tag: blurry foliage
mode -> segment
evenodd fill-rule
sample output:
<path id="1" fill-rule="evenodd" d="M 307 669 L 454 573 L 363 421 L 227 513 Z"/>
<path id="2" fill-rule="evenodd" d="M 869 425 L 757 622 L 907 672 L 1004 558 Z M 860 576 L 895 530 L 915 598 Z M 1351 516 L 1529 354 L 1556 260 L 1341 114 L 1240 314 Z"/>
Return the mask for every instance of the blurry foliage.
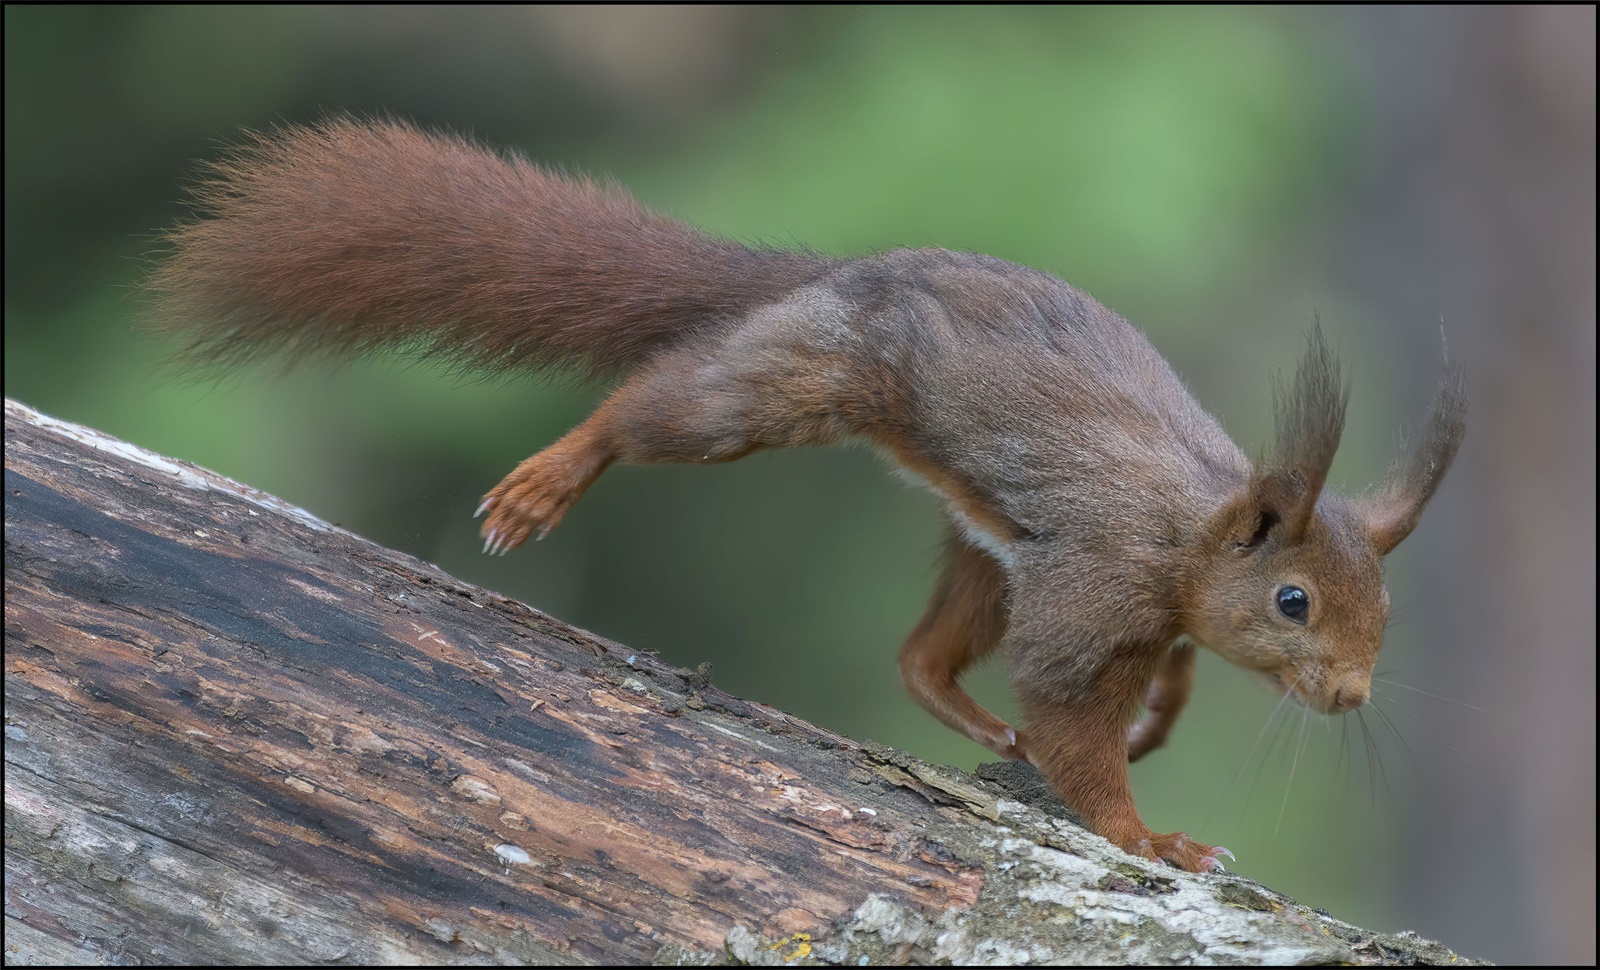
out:
<path id="1" fill-rule="evenodd" d="M 238 131 L 335 111 L 384 112 L 473 134 L 554 164 L 614 174 L 649 204 L 729 236 L 852 253 L 911 244 L 983 251 L 1064 275 L 1144 326 L 1249 449 L 1266 431 L 1267 370 L 1290 362 L 1310 314 L 1254 320 L 1246 311 L 1277 310 L 1277 255 L 1344 179 L 1361 106 L 1293 11 L 1109 8 L 770 9 L 161 7 L 6 7 L 6 394 L 274 492 L 350 529 L 686 667 L 711 659 L 717 684 L 856 737 L 901 745 L 933 760 L 971 766 L 988 755 L 924 715 L 900 690 L 894 653 L 928 596 L 942 527 L 933 497 L 900 484 L 864 449 L 761 454 L 728 466 L 620 468 L 608 472 L 550 540 L 492 561 L 479 556 L 471 510 L 499 476 L 583 417 L 595 392 L 562 384 L 488 382 L 417 366 L 374 361 L 278 376 L 269 366 L 202 385 L 163 369 L 165 349 L 129 327 L 140 305 L 132 290 L 155 230 L 180 214 L 175 201 L 194 164 Z M 1288 755 L 1250 747 L 1275 700 L 1208 657 L 1194 703 L 1171 747 L 1135 768 L 1140 806 L 1151 826 L 1233 846 L 1248 871 L 1358 920 L 1380 920 L 1384 900 L 1347 868 L 1297 880 L 1330 842 L 1381 854 L 1366 782 L 1336 779 L 1337 736 L 1304 755 L 1287 797 Z M 1351 443 L 1369 478 L 1379 473 L 1391 414 L 1373 410 L 1382 433 Z M 984 672 L 975 693 L 999 712 L 1014 711 L 1000 671 Z M 1358 321 L 1359 313 L 1312 281 L 1292 280 L 1301 297 Z M 1249 774 L 1227 784 L 1254 749 L 1250 770 L 1275 760 L 1244 816 Z"/>
<path id="2" fill-rule="evenodd" d="M 792 77 L 767 77 L 750 100 L 756 105 L 659 174 L 703 222 L 749 236 L 772 235 L 773 224 L 818 248 L 848 252 L 902 245 L 967 249 L 1059 269 L 1089 289 L 1131 280 L 1129 253 L 1162 268 L 1167 286 L 1188 288 L 1259 258 L 1264 235 L 1301 211 L 1309 188 L 1327 178 L 1332 164 L 1326 86 L 1294 66 L 1307 53 L 1250 14 L 1211 11 L 1145 18 L 1107 9 L 1054 9 L 975 18 L 972 11 L 941 7 L 909 21 L 898 10 L 872 9 L 835 37 Z"/>

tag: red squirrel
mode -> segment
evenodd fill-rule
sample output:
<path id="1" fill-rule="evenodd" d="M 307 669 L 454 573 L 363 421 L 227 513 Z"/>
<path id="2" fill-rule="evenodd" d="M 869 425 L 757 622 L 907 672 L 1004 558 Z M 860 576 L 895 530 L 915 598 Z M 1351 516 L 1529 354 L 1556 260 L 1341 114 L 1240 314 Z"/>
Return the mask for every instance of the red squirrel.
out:
<path id="1" fill-rule="evenodd" d="M 159 325 L 189 334 L 188 358 L 225 365 L 285 351 L 291 357 L 403 347 L 494 371 L 567 365 L 627 377 L 583 424 L 515 468 L 483 498 L 485 551 L 501 553 L 552 530 L 611 462 L 723 462 L 766 448 L 863 440 L 942 496 L 952 521 L 937 592 L 898 656 L 906 688 L 933 716 L 1003 757 L 1030 761 L 1093 830 L 1131 853 L 1198 872 L 1219 868 L 1224 849 L 1148 829 L 1136 813 L 1126 765 L 1161 745 L 1191 691 L 1195 643 L 1208 647 L 1320 713 L 1350 712 L 1365 703 L 1389 608 L 1380 560 L 1411 532 L 1458 450 L 1466 422 L 1462 374 L 1449 362 L 1420 439 L 1374 493 L 1346 498 L 1322 487 L 1341 434 L 1349 388 L 1319 328 L 1313 328 L 1291 386 L 1278 395 L 1274 446 L 1265 459 L 1248 460 L 1139 331 L 1084 293 L 1046 273 L 979 254 L 904 248 L 851 260 L 726 242 L 648 210 L 619 188 L 561 176 L 463 139 L 394 122 L 340 118 L 257 136 L 212 165 L 193 193 L 198 217 L 169 231 L 170 249 L 150 279 Z M 962 672 L 1004 644 L 1027 732 L 988 713 L 960 687 Z"/>

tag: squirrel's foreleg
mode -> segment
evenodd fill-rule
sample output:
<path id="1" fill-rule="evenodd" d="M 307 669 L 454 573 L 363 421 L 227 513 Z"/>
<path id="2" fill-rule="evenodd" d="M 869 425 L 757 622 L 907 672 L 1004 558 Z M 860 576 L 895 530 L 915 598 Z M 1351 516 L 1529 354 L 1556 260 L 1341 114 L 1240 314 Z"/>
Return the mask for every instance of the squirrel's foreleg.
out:
<path id="1" fill-rule="evenodd" d="M 1013 678 L 1022 702 L 1029 734 L 1028 758 L 1069 806 L 1081 816 L 1089 829 L 1134 855 L 1166 861 L 1189 871 L 1208 871 L 1222 868 L 1218 857 L 1229 851 L 1197 842 L 1182 833 L 1155 834 L 1142 822 L 1135 807 L 1128 777 L 1129 752 L 1127 730 L 1130 715 L 1161 664 L 1160 644 L 1119 650 L 1115 659 L 1082 678 L 1087 689 L 1072 689 L 1067 682 L 1048 675 L 1033 680 Z"/>
<path id="2" fill-rule="evenodd" d="M 1164 744 L 1167 736 L 1189 698 L 1193 683 L 1196 649 L 1192 644 L 1184 642 L 1168 650 L 1162 658 L 1160 667 L 1151 682 L 1145 697 L 1146 714 L 1130 729 L 1128 736 L 1128 761 L 1133 762 Z"/>

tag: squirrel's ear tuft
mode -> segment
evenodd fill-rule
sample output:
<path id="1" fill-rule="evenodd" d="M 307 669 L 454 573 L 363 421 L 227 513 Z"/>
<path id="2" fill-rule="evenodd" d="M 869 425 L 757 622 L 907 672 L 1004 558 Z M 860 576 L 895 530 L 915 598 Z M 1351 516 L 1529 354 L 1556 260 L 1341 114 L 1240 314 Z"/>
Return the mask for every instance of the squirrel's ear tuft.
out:
<path id="1" fill-rule="evenodd" d="M 1374 545 L 1380 555 L 1386 555 L 1410 534 L 1453 460 L 1464 436 L 1467 407 L 1464 376 L 1461 368 L 1450 360 L 1446 349 L 1444 375 L 1428 415 L 1422 435 L 1416 446 L 1397 460 L 1382 486 L 1364 502 L 1364 512 Z"/>
<path id="2" fill-rule="evenodd" d="M 1291 387 L 1276 386 L 1274 390 L 1275 443 L 1272 455 L 1258 470 L 1250 485 L 1264 507 L 1272 509 L 1281 518 L 1286 542 L 1298 542 L 1304 536 L 1342 435 L 1350 385 L 1342 379 L 1339 363 L 1327 343 L 1318 322 L 1313 325 Z"/>

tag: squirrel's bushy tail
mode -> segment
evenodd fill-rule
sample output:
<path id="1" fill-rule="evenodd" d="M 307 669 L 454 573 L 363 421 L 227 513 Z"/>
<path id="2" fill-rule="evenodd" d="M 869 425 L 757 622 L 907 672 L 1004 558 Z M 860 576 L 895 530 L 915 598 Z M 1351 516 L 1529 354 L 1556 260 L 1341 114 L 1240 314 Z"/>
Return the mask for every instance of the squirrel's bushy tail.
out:
<path id="1" fill-rule="evenodd" d="M 170 252 L 145 283 L 155 298 L 153 324 L 191 335 L 186 360 L 228 365 L 281 352 L 295 359 L 323 352 L 347 355 L 398 346 L 493 370 L 568 364 L 593 371 L 629 366 L 657 348 L 726 317 L 779 298 L 826 269 L 826 260 L 808 253 L 752 248 L 711 237 L 645 209 L 620 188 L 554 175 L 520 158 L 506 158 L 458 136 L 425 133 L 404 123 L 337 119 L 255 136 L 210 166 L 192 192 L 198 218 L 169 232 Z"/>

